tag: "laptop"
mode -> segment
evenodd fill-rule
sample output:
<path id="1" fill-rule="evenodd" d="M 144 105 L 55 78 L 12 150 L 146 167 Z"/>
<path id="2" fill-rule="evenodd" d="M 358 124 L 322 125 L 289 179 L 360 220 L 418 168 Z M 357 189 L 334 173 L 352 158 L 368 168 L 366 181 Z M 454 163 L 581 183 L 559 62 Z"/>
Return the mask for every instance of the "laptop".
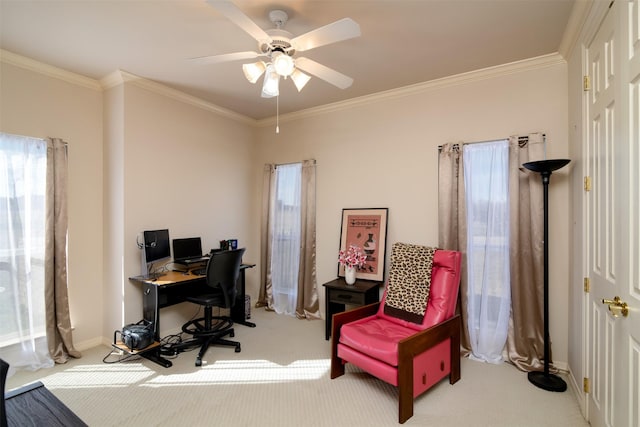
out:
<path id="1" fill-rule="evenodd" d="M 172 243 L 173 247 L 173 254 L 174 262 L 179 264 L 188 265 L 208 261 L 209 257 L 203 254 L 202 250 L 201 237 L 194 237 L 190 238 L 173 239 Z"/>

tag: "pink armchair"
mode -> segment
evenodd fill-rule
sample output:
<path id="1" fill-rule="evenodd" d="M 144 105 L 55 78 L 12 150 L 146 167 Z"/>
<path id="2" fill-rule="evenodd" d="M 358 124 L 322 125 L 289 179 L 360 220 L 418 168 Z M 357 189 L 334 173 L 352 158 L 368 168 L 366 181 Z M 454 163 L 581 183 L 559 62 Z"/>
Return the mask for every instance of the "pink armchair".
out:
<path id="1" fill-rule="evenodd" d="M 344 375 L 346 363 L 350 363 L 399 389 L 399 422 L 403 423 L 413 415 L 413 400 L 448 375 L 451 385 L 460 380 L 460 316 L 455 314 L 460 278 L 461 253 L 456 251 L 436 250 L 422 246 L 395 243 L 392 249 L 389 279 L 381 302 L 333 315 L 331 379 Z M 428 260 L 432 262 L 430 286 L 425 294 L 423 283 L 426 270 L 424 256 L 429 250 Z M 413 312 L 403 316 L 403 310 L 392 306 L 397 299 L 412 301 Z M 388 295 L 394 301 L 388 302 Z"/>

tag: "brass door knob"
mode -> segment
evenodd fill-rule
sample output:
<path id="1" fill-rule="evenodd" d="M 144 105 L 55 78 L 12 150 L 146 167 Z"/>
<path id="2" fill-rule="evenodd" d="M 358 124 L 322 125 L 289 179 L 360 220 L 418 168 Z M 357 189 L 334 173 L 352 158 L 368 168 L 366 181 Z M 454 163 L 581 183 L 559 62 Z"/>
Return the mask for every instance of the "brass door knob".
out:
<path id="1" fill-rule="evenodd" d="M 602 303 L 608 305 L 610 311 L 614 317 L 621 317 L 619 316 L 627 317 L 629 312 L 627 303 L 622 301 L 619 296 L 615 296 L 613 300 L 606 299 L 602 299 Z"/>

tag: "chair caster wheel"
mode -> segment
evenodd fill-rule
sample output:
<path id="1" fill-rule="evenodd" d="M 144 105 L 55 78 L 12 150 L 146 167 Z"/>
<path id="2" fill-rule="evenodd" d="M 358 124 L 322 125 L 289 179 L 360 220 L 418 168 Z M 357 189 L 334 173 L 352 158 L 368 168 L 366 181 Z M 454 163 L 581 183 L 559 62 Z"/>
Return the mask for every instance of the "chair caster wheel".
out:
<path id="1" fill-rule="evenodd" d="M 241 352 L 241 348 L 239 344 L 238 346 L 235 347 L 235 352 L 237 353 Z"/>
<path id="2" fill-rule="evenodd" d="M 202 360 L 198 358 L 197 357 L 195 364 L 196 367 L 200 367 L 202 364 Z"/>

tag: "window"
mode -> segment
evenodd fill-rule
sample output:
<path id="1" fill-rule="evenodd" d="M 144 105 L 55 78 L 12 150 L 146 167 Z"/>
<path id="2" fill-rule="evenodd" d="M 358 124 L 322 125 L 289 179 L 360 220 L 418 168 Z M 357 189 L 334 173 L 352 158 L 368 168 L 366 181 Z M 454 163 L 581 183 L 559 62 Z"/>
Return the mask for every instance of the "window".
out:
<path id="1" fill-rule="evenodd" d="M 47 144 L 45 140 L 5 134 L 0 134 L 0 347 L 4 352 L 15 351 L 20 352 L 20 347 L 35 350 L 37 339 L 46 349 L 45 329 L 44 274 L 45 220 L 47 153 Z"/>
<path id="2" fill-rule="evenodd" d="M 274 307 L 277 313 L 295 315 L 298 284 L 298 276 L 300 259 L 301 201 L 301 183 L 302 163 L 285 165 L 276 166 L 276 199 L 274 213 L 274 229 L 272 241 L 272 256 L 271 260 L 273 295 Z"/>

